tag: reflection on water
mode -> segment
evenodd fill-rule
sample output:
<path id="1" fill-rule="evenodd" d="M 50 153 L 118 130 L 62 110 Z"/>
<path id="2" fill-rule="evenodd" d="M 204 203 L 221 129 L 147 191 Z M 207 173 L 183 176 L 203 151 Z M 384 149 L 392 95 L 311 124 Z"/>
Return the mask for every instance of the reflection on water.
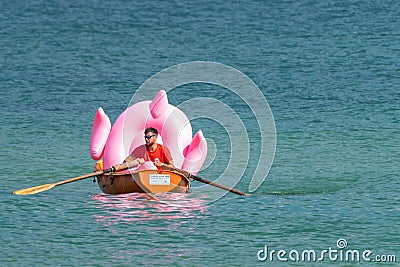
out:
<path id="1" fill-rule="evenodd" d="M 177 194 L 167 193 L 154 195 L 150 195 L 145 193 L 131 193 L 133 194 L 114 195 L 98 194 L 93 196 L 92 199 L 95 206 L 99 211 L 99 214 L 94 215 L 96 221 L 109 225 L 127 222 L 142 221 L 165 219 L 193 218 L 198 217 L 207 212 L 207 201 L 198 197 L 191 197 L 190 194 Z"/>

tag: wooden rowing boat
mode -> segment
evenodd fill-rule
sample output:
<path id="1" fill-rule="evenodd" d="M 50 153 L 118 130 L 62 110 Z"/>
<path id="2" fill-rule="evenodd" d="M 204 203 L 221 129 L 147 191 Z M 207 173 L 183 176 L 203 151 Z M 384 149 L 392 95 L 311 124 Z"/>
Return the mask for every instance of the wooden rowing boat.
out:
<path id="1" fill-rule="evenodd" d="M 99 169 L 102 164 L 98 161 L 95 167 L 95 172 L 57 182 L 13 191 L 13 194 L 18 195 L 36 194 L 53 188 L 57 186 L 93 177 L 97 177 L 98 185 L 103 192 L 109 194 L 121 194 L 138 192 L 139 193 L 162 193 L 167 192 L 186 193 L 190 191 L 190 185 L 189 178 L 198 181 L 208 184 L 239 195 L 249 195 L 241 192 L 191 174 L 187 171 L 172 167 L 164 166 L 161 172 L 149 169 L 126 174 L 124 171 L 138 165 L 136 161 L 136 165 L 131 163 L 121 163 L 104 170 Z"/>
<path id="2" fill-rule="evenodd" d="M 190 183 L 187 177 L 181 173 L 168 170 L 163 170 L 161 173 L 156 170 L 142 170 L 134 173 L 117 173 L 119 172 L 105 174 L 96 176 L 98 184 L 103 193 L 110 194 L 141 193 L 163 193 L 167 192 L 180 193 L 188 193 L 190 190 Z"/>

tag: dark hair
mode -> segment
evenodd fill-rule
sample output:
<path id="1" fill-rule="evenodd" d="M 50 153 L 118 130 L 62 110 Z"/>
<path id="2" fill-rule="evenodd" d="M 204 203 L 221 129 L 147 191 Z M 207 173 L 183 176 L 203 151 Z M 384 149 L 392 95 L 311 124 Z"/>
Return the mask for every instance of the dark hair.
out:
<path id="1" fill-rule="evenodd" d="M 150 128 L 146 128 L 144 132 L 145 136 L 147 133 L 151 133 L 150 132 L 156 135 L 158 135 L 158 133 L 157 129 L 156 129 L 152 127 L 148 127 Z"/>

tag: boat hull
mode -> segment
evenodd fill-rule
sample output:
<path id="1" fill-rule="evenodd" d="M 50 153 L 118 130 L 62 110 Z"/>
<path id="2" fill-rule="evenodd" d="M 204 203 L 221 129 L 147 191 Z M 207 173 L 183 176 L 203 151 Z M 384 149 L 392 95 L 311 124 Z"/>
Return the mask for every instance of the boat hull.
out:
<path id="1" fill-rule="evenodd" d="M 144 170 L 134 173 L 119 173 L 105 174 L 97 176 L 97 180 L 99 187 L 103 193 L 110 194 L 144 193 L 163 193 L 167 192 L 180 193 L 188 193 L 190 190 L 190 182 L 184 175 L 171 171 L 165 171 L 159 172 L 156 170 Z"/>

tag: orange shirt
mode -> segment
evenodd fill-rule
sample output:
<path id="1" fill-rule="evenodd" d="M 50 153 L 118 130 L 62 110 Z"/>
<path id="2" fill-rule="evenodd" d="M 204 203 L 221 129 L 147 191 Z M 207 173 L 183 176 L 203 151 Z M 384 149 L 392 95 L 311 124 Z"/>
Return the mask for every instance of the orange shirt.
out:
<path id="1" fill-rule="evenodd" d="M 158 158 L 161 163 L 163 163 L 167 164 L 172 161 L 172 157 L 170 152 L 168 148 L 159 144 L 157 144 L 157 149 L 152 152 L 147 149 L 146 145 L 144 145 L 140 146 L 133 151 L 132 154 L 135 158 L 144 158 L 145 161 L 150 161 L 155 162 L 156 158 Z"/>

